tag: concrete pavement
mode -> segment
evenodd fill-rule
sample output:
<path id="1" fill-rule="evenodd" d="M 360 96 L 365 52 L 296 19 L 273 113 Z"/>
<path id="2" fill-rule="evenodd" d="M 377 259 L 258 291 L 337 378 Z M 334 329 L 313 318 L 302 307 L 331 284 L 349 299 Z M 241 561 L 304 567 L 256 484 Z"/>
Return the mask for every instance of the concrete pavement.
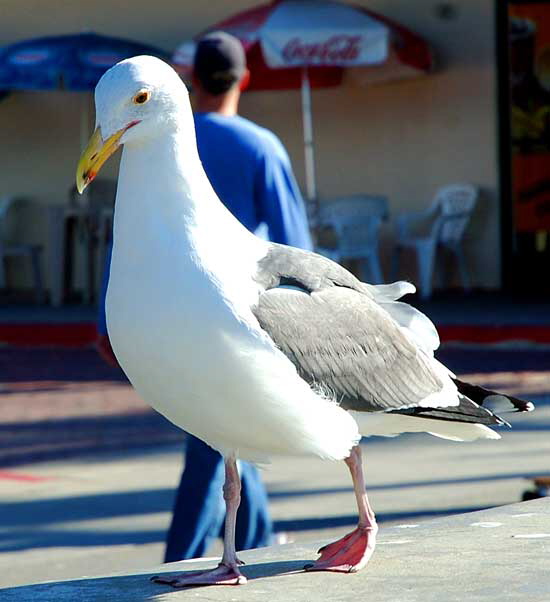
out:
<path id="1" fill-rule="evenodd" d="M 367 599 L 371 602 L 386 601 L 398 602 L 509 601 L 547 602 L 550 598 L 550 583 L 547 560 L 550 553 L 550 499 L 544 499 L 525 503 L 419 523 L 410 522 L 381 530 L 377 551 L 366 569 L 356 574 L 304 573 L 301 569 L 305 563 L 315 557 L 315 549 L 326 542 L 295 544 L 245 552 L 240 555 L 247 565 L 242 570 L 249 580 L 247 585 L 235 587 L 215 587 L 177 590 L 150 582 L 149 577 L 161 573 L 173 573 L 203 569 L 214 565 L 216 560 L 193 561 L 153 567 L 136 574 L 122 574 L 99 578 L 55 582 L 0 590 L 0 598 L 5 602 L 83 602 L 115 600 L 123 602 L 194 600 L 260 602 L 289 602 L 328 600 L 334 602 Z"/>
<path id="2" fill-rule="evenodd" d="M 57 580 L 99 575 L 114 571 L 139 571 L 158 564 L 162 560 L 163 544 L 182 463 L 181 445 L 154 449 L 134 449 L 21 466 L 5 471 L 0 483 L 0 585 L 4 587 L 48 580 Z M 515 422 L 515 430 L 503 432 L 503 440 L 459 444 L 424 435 L 403 436 L 395 439 L 373 438 L 364 444 L 366 476 L 369 495 L 382 525 L 417 522 L 432 518 L 516 502 L 529 484 L 525 477 L 548 472 L 550 453 L 550 408 L 549 404 Z M 275 460 L 264 472 L 276 529 L 301 544 L 322 539 L 337 538 L 351 529 L 356 520 L 356 510 L 350 480 L 343 464 L 310 459 Z M 6 475 L 20 475 L 28 480 L 7 479 Z M 210 553 L 220 553 L 218 541 Z"/>
<path id="3" fill-rule="evenodd" d="M 181 434 L 150 411 L 122 380 L 103 368 L 91 350 L 21 351 L 21 356 L 3 348 L 0 358 L 11 377 L 1 389 L 0 456 L 6 461 L 0 471 L 0 587 L 121 572 L 132 573 L 149 570 L 161 561 L 165 534 L 182 463 Z M 526 394 L 537 403 L 537 411 L 528 415 L 512 415 L 513 430 L 501 429 L 503 440 L 458 444 L 422 435 L 392 439 L 372 438 L 365 443 L 365 467 L 370 497 L 382 524 L 418 523 L 430 518 L 517 502 L 528 485 L 525 477 L 550 472 L 550 360 L 547 348 L 481 348 L 446 347 L 440 357 L 463 376 L 519 394 Z M 284 531 L 301 546 L 317 540 L 338 538 L 351 528 L 357 517 L 348 473 L 342 464 L 300 459 L 276 461 L 264 472 L 277 531 Z M 485 556 L 482 548 L 471 554 L 480 559 Z M 219 553 L 219 542 L 210 553 Z"/>

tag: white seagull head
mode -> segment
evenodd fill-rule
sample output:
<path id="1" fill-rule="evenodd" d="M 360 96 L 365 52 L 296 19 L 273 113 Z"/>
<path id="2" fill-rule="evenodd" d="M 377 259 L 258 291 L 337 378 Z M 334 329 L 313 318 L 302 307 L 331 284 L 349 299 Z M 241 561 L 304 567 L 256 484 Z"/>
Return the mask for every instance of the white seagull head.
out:
<path id="1" fill-rule="evenodd" d="M 187 89 L 176 72 L 166 63 L 159 59 L 151 56 L 139 56 L 119 62 L 106 72 L 97 84 L 95 92 L 96 118 L 96 129 L 78 164 L 76 180 L 78 189 L 81 193 L 95 177 L 101 167 L 120 145 L 138 143 L 167 132 L 176 131 L 184 124 L 192 125 L 192 116 Z"/>

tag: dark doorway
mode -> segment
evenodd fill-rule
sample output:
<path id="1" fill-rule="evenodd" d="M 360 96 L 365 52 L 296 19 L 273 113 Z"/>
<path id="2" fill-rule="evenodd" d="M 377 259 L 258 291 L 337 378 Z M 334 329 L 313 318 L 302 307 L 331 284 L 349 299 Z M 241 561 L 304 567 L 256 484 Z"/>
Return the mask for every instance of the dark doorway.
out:
<path id="1" fill-rule="evenodd" d="M 510 292 L 541 296 L 550 294 L 550 0 L 510 0 L 503 2 L 496 0 L 497 15 L 499 92 L 502 241 L 504 286 Z"/>

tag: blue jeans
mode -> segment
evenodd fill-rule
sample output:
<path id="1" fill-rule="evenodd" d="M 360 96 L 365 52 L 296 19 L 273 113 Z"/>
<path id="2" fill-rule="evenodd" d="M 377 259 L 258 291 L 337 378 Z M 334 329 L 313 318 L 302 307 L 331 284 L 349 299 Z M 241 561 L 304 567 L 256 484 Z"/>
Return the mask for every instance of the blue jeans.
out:
<path id="1" fill-rule="evenodd" d="M 224 462 L 222 456 L 197 438 L 188 435 L 185 468 L 182 474 L 176 497 L 171 525 L 168 534 L 164 562 L 170 562 L 204 556 L 213 539 L 223 535 L 225 511 L 222 489 L 225 478 Z M 236 533 L 236 549 L 241 550 L 265 546 L 271 544 L 272 524 L 269 516 L 267 495 L 258 470 L 252 465 L 242 461 L 239 466 L 242 486 L 241 501 L 237 516 Z"/>

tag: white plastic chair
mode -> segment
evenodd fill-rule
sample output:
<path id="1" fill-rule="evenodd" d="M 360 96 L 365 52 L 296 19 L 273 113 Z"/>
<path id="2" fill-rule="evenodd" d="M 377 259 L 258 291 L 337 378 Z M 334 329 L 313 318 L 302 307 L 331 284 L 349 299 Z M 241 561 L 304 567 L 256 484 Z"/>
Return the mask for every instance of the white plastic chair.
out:
<path id="1" fill-rule="evenodd" d="M 415 251 L 417 260 L 420 296 L 426 299 L 432 295 L 432 281 L 438 248 L 445 248 L 455 255 L 464 290 L 470 290 L 470 282 L 462 247 L 462 239 L 478 198 L 478 190 L 470 184 L 453 184 L 438 190 L 432 203 L 426 210 L 405 213 L 396 217 L 396 246 L 393 257 L 392 270 L 392 279 L 396 280 L 401 253 L 404 249 L 409 248 Z M 415 234 L 412 229 L 423 223 L 425 232 Z"/>
<path id="2" fill-rule="evenodd" d="M 7 258 L 21 256 L 30 258 L 35 294 L 37 303 L 44 303 L 44 292 L 42 275 L 40 263 L 40 256 L 42 249 L 41 245 L 13 242 L 13 234 L 15 223 L 12 209 L 22 200 L 16 197 L 7 196 L 0 199 L 0 289 L 6 288 L 6 274 L 5 263 Z"/>
<path id="3" fill-rule="evenodd" d="M 332 227 L 337 237 L 337 246 L 333 250 L 322 246 L 316 247 L 316 251 L 338 262 L 347 259 L 359 260 L 363 271 L 362 278 L 374 284 L 379 284 L 384 282 L 379 256 L 379 234 L 382 221 L 389 217 L 388 204 L 386 197 L 376 196 L 355 195 L 348 197 L 338 198 L 322 203 L 319 210 L 319 228 Z"/>

